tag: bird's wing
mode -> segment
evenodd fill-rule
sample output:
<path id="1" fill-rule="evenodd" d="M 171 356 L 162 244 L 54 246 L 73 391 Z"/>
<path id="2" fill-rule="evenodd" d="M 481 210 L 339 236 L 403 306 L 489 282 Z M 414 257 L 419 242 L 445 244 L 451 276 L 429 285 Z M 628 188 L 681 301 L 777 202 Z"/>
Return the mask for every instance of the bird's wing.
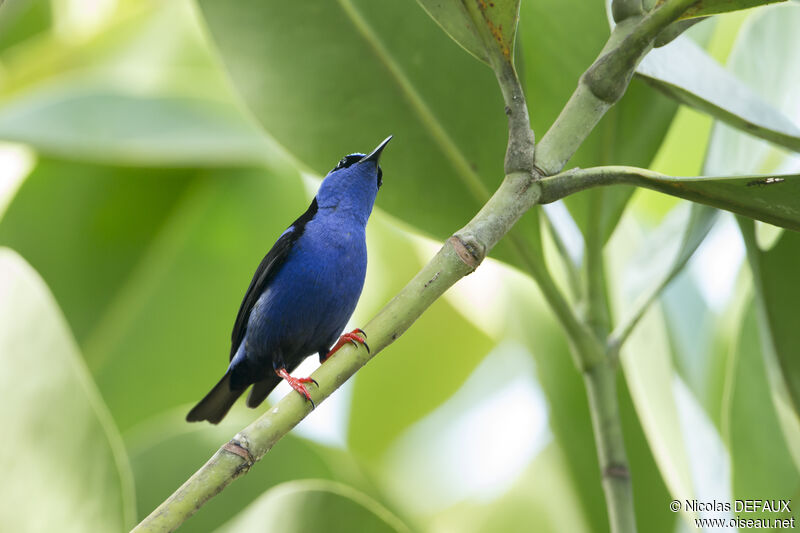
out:
<path id="1" fill-rule="evenodd" d="M 257 300 L 267 287 L 287 257 L 294 244 L 303 233 L 306 223 L 311 220 L 317 211 L 317 201 L 315 197 L 310 206 L 279 238 L 260 263 L 247 290 L 239 309 L 232 333 L 232 343 L 230 355 L 230 360 L 233 358 L 245 334 L 250 313 Z"/>

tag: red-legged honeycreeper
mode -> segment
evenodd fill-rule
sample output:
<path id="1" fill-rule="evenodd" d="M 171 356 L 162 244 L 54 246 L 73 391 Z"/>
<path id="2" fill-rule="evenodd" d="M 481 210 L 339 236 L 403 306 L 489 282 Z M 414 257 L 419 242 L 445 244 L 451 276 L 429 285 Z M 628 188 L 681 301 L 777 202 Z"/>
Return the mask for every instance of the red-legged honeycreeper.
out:
<path id="1" fill-rule="evenodd" d="M 307 357 L 318 352 L 321 363 L 348 341 L 366 345 L 364 331 L 358 330 L 346 334 L 331 348 L 352 314 L 362 291 L 367 263 L 365 228 L 382 181 L 382 170 L 378 164 L 381 153 L 390 140 L 391 135 L 367 155 L 358 153 L 345 156 L 325 178 L 310 206 L 280 237 L 260 263 L 242 301 L 233 329 L 229 366 L 221 381 L 187 414 L 187 422 L 207 420 L 215 424 L 220 422 L 240 395 L 252 384 L 246 405 L 256 408 L 283 378 L 310 401 L 310 396 L 304 384 L 311 382 L 311 378 L 296 378 L 289 375 Z"/>

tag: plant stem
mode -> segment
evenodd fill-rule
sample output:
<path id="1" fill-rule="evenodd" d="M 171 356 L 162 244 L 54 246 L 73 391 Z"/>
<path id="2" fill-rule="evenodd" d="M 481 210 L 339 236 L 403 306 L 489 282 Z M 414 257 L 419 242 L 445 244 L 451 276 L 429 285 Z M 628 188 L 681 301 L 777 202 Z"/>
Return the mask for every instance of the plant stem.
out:
<path id="1" fill-rule="evenodd" d="M 373 350 L 371 354 L 362 348 L 344 347 L 316 370 L 311 376 L 319 383 L 319 388 L 310 388 L 315 403 L 319 404 L 373 357 L 401 335 L 425 309 L 456 281 L 476 268 L 485 255 L 485 243 L 494 244 L 504 229 L 492 224 L 484 224 L 476 234 L 465 226 L 462 236 L 451 237 L 437 254 L 363 329 L 367 332 L 370 346 Z M 206 502 L 231 482 L 246 472 L 270 450 L 275 443 L 287 433 L 311 411 L 311 404 L 293 391 L 217 451 L 211 459 L 132 531 L 141 533 L 173 531 Z M 513 192 L 503 186 L 496 196 L 496 205 L 509 200 Z"/>
<path id="2" fill-rule="evenodd" d="M 634 73 L 636 66 L 651 48 L 658 34 L 681 15 L 694 0 L 667 0 L 645 16 L 635 14 L 635 1 L 618 1 L 618 18 L 620 22 L 613 30 L 606 45 L 595 61 L 580 78 L 578 86 L 552 126 L 540 141 L 535 156 L 535 169 L 546 177 L 560 172 L 603 116 L 623 95 Z M 603 232 L 599 229 L 587 237 L 587 290 L 588 316 L 594 339 L 603 344 L 598 351 L 597 343 L 573 344 L 573 352 L 583 373 L 586 386 L 610 524 L 612 533 L 636 533 L 633 495 L 620 421 L 616 382 L 616 354 L 604 343 L 610 327 L 602 254 L 603 246 Z M 547 190 L 556 188 L 582 190 L 581 181 L 574 185 L 579 172 L 567 173 L 553 183 L 546 178 L 542 180 L 542 202 L 554 200 L 564 196 L 548 195 Z"/>
<path id="3" fill-rule="evenodd" d="M 617 368 L 613 361 L 607 360 L 584 373 L 584 381 L 587 391 L 599 463 L 609 518 L 610 530 L 615 533 L 624 532 L 635 532 L 636 528 L 632 489 L 621 424 L 616 382 Z"/>
<path id="4" fill-rule="evenodd" d="M 538 201 L 540 188 L 528 173 L 511 173 L 471 222 L 448 240 L 432 260 L 372 319 L 363 328 L 368 335 L 371 353 L 362 348 L 344 347 L 316 370 L 311 376 L 321 385 L 310 390 L 315 403 L 319 404 L 373 357 L 405 332 L 422 313 L 454 283 L 477 268 L 487 253 L 509 230 L 522 214 Z M 279 439 L 285 435 L 311 411 L 311 405 L 298 394 L 292 392 L 216 452 L 210 460 L 133 530 L 138 533 L 173 531 L 206 502 L 263 457 Z"/>
<path id="5" fill-rule="evenodd" d="M 653 41 L 663 29 L 680 16 L 695 0 L 666 0 L 650 13 L 642 18 L 632 16 L 618 24 L 613 30 L 606 45 L 598 57 L 580 78 L 578 86 L 554 123 L 539 142 L 534 165 L 543 175 L 553 175 L 560 171 L 611 106 L 622 97 L 639 62 L 653 46 Z"/>
<path id="6" fill-rule="evenodd" d="M 586 285 L 587 311 L 587 318 L 590 327 L 598 339 L 604 339 L 608 335 L 611 325 L 610 307 L 606 287 L 605 267 L 603 253 L 605 239 L 603 221 L 603 202 L 604 196 L 600 190 L 595 190 L 590 194 L 589 203 L 589 219 L 596 221 L 587 227 L 585 236 L 586 248 L 584 266 Z"/>

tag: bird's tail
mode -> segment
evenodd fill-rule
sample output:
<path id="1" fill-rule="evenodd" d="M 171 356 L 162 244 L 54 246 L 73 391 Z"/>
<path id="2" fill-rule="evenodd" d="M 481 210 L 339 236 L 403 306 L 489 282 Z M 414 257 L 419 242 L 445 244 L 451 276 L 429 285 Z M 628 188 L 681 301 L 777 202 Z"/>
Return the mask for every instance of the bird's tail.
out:
<path id="1" fill-rule="evenodd" d="M 254 384 L 248 397 L 246 403 L 249 408 L 254 408 L 261 404 L 269 394 L 280 382 L 282 378 L 273 373 L 265 379 Z"/>
<path id="2" fill-rule="evenodd" d="M 217 424 L 223 419 L 237 399 L 241 396 L 245 389 L 236 390 L 232 390 L 230 384 L 230 372 L 226 372 L 222 379 L 213 388 L 187 415 L 186 420 L 190 422 L 207 420 L 213 424 Z"/>

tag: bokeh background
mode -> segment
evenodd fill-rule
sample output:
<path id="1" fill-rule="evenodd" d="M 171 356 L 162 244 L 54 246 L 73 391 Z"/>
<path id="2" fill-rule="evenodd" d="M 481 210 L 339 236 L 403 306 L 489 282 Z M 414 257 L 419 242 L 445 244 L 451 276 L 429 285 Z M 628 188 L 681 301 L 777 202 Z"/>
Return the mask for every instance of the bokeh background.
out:
<path id="1" fill-rule="evenodd" d="M 434 253 L 442 239 L 465 223 L 501 181 L 506 122 L 492 72 L 453 43 L 414 1 L 268 2 L 85 0 L 7 0 L 0 8 L 0 241 L 0 506 L 0 530 L 123 531 L 148 514 L 226 441 L 261 412 L 238 406 L 219 427 L 184 423 L 184 415 L 225 370 L 234 316 L 255 267 L 280 233 L 306 208 L 325 172 L 347 153 L 368 151 L 390 132 L 396 136 L 383 157 L 384 184 L 368 228 L 369 268 L 365 289 L 351 326 L 361 325 L 398 291 Z M 449 532 L 530 531 L 605 532 L 608 526 L 585 392 L 563 334 L 532 281 L 503 244 L 480 269 L 453 288 L 408 331 L 281 441 L 247 476 L 231 485 L 185 524 L 181 531 L 303 530 L 382 531 L 388 528 Z M 689 516 L 668 511 L 670 499 L 792 498 L 800 488 L 800 426 L 774 382 L 777 363 L 762 354 L 743 239 L 731 214 L 720 214 L 694 257 L 652 308 L 625 348 L 621 403 L 641 532 L 690 531 Z M 635 164 L 673 175 L 798 171 L 796 156 L 718 124 L 636 80 L 569 165 Z M 517 57 L 538 137 L 550 124 L 609 34 L 603 3 L 580 0 L 523 0 Z M 800 125 L 800 52 L 798 4 L 723 15 L 695 26 L 688 35 L 761 96 Z M 651 192 L 616 189 L 605 199 L 620 206 L 609 223 L 606 258 L 615 313 L 622 314 L 675 253 L 690 215 L 689 204 Z M 553 230 L 573 263 L 581 264 L 584 234 L 599 223 L 583 195 L 523 218 L 521 229 L 546 256 L 559 284 L 570 294 L 569 270 L 554 251 Z M 777 229 L 757 224 L 756 233 L 765 244 L 779 237 Z M 313 505 L 301 495 L 318 490 Z M 313 357 L 297 373 L 313 370 Z M 271 402 L 288 392 L 281 385 Z"/>

